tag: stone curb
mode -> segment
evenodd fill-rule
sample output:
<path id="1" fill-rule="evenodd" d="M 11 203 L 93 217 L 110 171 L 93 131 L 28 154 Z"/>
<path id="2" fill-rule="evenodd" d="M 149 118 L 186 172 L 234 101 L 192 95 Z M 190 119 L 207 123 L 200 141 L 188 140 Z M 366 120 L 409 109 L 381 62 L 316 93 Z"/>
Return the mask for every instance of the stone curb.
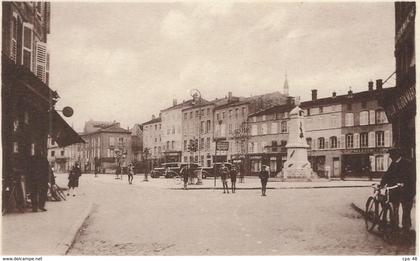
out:
<path id="1" fill-rule="evenodd" d="M 88 206 L 74 223 L 70 230 L 68 232 L 57 244 L 55 249 L 56 255 L 60 255 L 61 256 L 66 255 L 68 251 L 72 245 L 79 230 L 85 221 L 89 216 L 91 212 L 93 207 L 93 203 L 89 203 L 89 205 Z"/>
<path id="2" fill-rule="evenodd" d="M 366 187 L 370 187 L 370 185 L 351 185 L 349 186 L 312 186 L 282 187 L 267 187 L 267 189 L 314 189 L 335 188 L 353 188 Z M 219 186 L 220 187 L 213 188 L 215 187 L 188 187 L 188 190 L 223 190 L 223 188 Z M 236 190 L 261 190 L 261 187 L 249 187 L 247 188 L 236 188 Z M 176 190 L 183 190 L 183 188 L 181 187 L 173 187 L 167 189 Z M 231 189 L 230 186 L 229 189 Z"/>

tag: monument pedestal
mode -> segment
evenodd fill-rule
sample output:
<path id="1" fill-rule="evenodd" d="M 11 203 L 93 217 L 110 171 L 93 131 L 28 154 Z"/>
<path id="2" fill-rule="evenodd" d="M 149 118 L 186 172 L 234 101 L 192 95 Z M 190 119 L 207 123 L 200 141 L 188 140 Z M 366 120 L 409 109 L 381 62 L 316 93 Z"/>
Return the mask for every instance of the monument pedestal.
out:
<path id="1" fill-rule="evenodd" d="M 307 151 L 309 147 L 306 140 L 305 135 L 303 120 L 303 110 L 297 106 L 290 112 L 289 135 L 288 142 L 286 146 L 287 150 L 287 160 L 284 164 L 282 172 L 283 176 L 283 180 L 290 180 L 311 181 L 314 176 L 314 172 L 312 171 L 310 163 L 308 160 Z"/>

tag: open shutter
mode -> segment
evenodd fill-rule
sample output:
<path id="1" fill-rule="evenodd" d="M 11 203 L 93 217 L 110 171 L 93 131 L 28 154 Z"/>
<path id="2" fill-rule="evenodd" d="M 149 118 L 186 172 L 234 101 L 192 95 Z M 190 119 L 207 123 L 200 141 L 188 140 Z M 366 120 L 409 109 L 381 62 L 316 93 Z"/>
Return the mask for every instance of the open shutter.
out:
<path id="1" fill-rule="evenodd" d="M 386 153 L 384 155 L 384 171 L 387 171 L 389 166 L 390 161 L 389 159 L 389 155 L 390 154 Z"/>
<path id="2" fill-rule="evenodd" d="M 340 140 L 340 148 L 343 149 L 345 148 L 345 135 L 341 135 Z"/>
<path id="3" fill-rule="evenodd" d="M 370 148 L 375 147 L 375 133 L 373 132 L 369 132 L 369 136 L 368 145 Z"/>
<path id="4" fill-rule="evenodd" d="M 386 131 L 385 131 L 384 135 L 385 135 L 384 139 L 384 143 L 385 147 L 389 147 L 391 146 L 390 139 L 390 131 L 388 130 Z"/>
<path id="5" fill-rule="evenodd" d="M 23 23 L 22 38 L 22 57 L 21 64 L 25 67 L 32 71 L 33 70 L 32 66 L 33 46 L 33 25 L 29 23 Z"/>
<path id="6" fill-rule="evenodd" d="M 371 170 L 372 172 L 376 171 L 375 165 L 376 167 L 375 160 L 375 156 L 369 156 L 369 158 L 371 166 Z"/>
<path id="7" fill-rule="evenodd" d="M 354 136 L 354 146 L 353 144 L 354 148 L 358 148 L 360 147 L 359 138 L 359 133 L 355 133 Z"/>
<path id="8" fill-rule="evenodd" d="M 46 43 L 41 42 L 37 42 L 36 45 L 36 73 L 37 77 L 43 81 L 45 84 L 46 82 L 47 62 L 47 47 Z"/>
<path id="9" fill-rule="evenodd" d="M 375 125 L 375 112 L 374 110 L 370 110 L 369 113 L 369 124 L 373 125 L 374 123 Z"/>
<path id="10" fill-rule="evenodd" d="M 11 34 L 10 53 L 10 57 L 16 64 L 17 54 L 17 30 L 18 24 L 17 13 L 13 12 L 13 16 L 11 26 Z"/>

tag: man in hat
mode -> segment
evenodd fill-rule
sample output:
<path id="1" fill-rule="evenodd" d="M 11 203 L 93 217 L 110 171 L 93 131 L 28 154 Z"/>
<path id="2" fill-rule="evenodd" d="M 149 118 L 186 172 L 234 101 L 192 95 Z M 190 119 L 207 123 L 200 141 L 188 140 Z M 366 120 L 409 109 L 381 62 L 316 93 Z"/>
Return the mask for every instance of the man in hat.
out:
<path id="1" fill-rule="evenodd" d="M 397 148 L 391 148 L 388 152 L 392 161 L 392 162 L 387 171 L 384 175 L 380 183 L 381 187 L 386 186 L 394 186 L 398 183 L 403 183 L 402 187 L 390 191 L 390 200 L 393 205 L 395 217 L 395 224 L 399 225 L 399 214 L 398 212 L 400 204 L 402 205 L 402 220 L 403 232 L 406 233 L 410 231 L 411 225 L 411 210 L 413 205 L 413 201 L 416 191 L 416 181 L 415 168 L 413 163 L 406 159 L 402 158 L 401 151 Z"/>

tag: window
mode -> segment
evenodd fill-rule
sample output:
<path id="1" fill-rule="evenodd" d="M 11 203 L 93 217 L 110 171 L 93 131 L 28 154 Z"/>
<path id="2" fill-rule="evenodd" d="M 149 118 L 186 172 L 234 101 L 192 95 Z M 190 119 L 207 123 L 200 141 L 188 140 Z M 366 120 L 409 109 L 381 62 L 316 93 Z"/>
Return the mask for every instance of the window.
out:
<path id="1" fill-rule="evenodd" d="M 222 119 L 225 119 L 225 112 L 223 110 L 222 115 Z"/>
<path id="2" fill-rule="evenodd" d="M 370 110 L 369 113 L 369 124 L 375 124 L 376 120 L 375 122 L 375 112 L 374 110 Z"/>
<path id="3" fill-rule="evenodd" d="M 65 153 L 63 149 L 61 152 L 61 156 L 64 156 L 64 152 Z"/>
<path id="4" fill-rule="evenodd" d="M 187 140 L 184 140 L 184 151 L 187 151 Z"/>
<path id="5" fill-rule="evenodd" d="M 166 150 L 170 150 L 170 141 L 167 141 L 166 144 Z"/>
<path id="6" fill-rule="evenodd" d="M 278 133 L 278 124 L 276 122 L 272 122 L 271 125 L 271 134 L 275 134 Z"/>
<path id="7" fill-rule="evenodd" d="M 232 110 L 229 110 L 229 119 L 233 118 L 232 117 Z"/>
<path id="8" fill-rule="evenodd" d="M 312 148 L 312 138 L 306 138 L 307 144 L 308 144 L 310 149 Z"/>
<path id="9" fill-rule="evenodd" d="M 201 109 L 201 112 L 199 116 L 204 116 L 205 110 L 203 109 Z"/>
<path id="10" fill-rule="evenodd" d="M 376 146 L 378 147 L 382 147 L 386 144 L 385 143 L 384 131 L 378 131 L 375 133 L 376 141 Z"/>
<path id="11" fill-rule="evenodd" d="M 336 136 L 332 136 L 331 138 L 330 136 L 330 148 L 336 148 L 338 147 L 337 144 L 338 146 L 337 142 L 337 138 Z"/>
<path id="12" fill-rule="evenodd" d="M 265 124 L 261 124 L 261 134 L 263 135 L 267 134 L 267 124 L 263 123 Z"/>
<path id="13" fill-rule="evenodd" d="M 287 121 L 282 121 L 281 124 L 281 133 L 286 133 L 287 131 Z"/>
<path id="14" fill-rule="evenodd" d="M 262 121 L 266 121 L 266 115 L 263 115 L 262 117 Z"/>
<path id="15" fill-rule="evenodd" d="M 199 148 L 202 149 L 204 148 L 204 138 L 201 138 L 200 141 Z"/>
<path id="16" fill-rule="evenodd" d="M 368 147 L 369 143 L 367 142 L 369 141 L 368 136 L 369 136 L 367 132 L 363 133 L 360 133 L 360 146 L 361 148 Z"/>
<path id="17" fill-rule="evenodd" d="M 257 126 L 258 125 L 254 124 L 253 123 L 251 131 L 251 135 L 254 136 L 258 135 Z"/>
<path id="18" fill-rule="evenodd" d="M 368 125 L 369 121 L 369 112 L 367 111 L 361 111 L 359 115 L 360 116 L 360 120 L 359 124 L 362 125 Z"/>
<path id="19" fill-rule="evenodd" d="M 353 148 L 353 134 L 347 134 L 346 137 L 346 148 Z"/>
<path id="20" fill-rule="evenodd" d="M 124 144 L 124 139 L 125 138 L 121 137 L 117 140 L 119 141 L 119 146 L 123 146 Z"/>
<path id="21" fill-rule="evenodd" d="M 347 110 L 352 110 L 352 105 L 353 104 L 349 103 L 347 105 Z"/>
<path id="22" fill-rule="evenodd" d="M 55 155 L 55 151 L 51 151 L 51 157 L 54 157 Z"/>
<path id="23" fill-rule="evenodd" d="M 207 108 L 207 115 L 210 115 L 210 108 Z"/>
<path id="24" fill-rule="evenodd" d="M 321 138 L 318 138 L 318 148 L 320 149 L 324 149 L 325 147 L 325 139 L 323 137 L 319 137 Z"/>
<path id="25" fill-rule="evenodd" d="M 22 54 L 23 54 L 22 59 L 22 65 L 32 71 L 32 56 L 33 36 L 33 27 L 31 24 L 27 23 L 23 23 L 23 44 L 22 49 L 23 47 Z"/>
<path id="26" fill-rule="evenodd" d="M 242 107 L 242 117 L 245 117 L 246 111 L 245 107 Z"/>
<path id="27" fill-rule="evenodd" d="M 207 137 L 206 140 L 206 149 L 210 149 L 210 137 Z"/>
<path id="28" fill-rule="evenodd" d="M 386 115 L 384 111 L 382 110 L 377 110 L 376 113 L 376 124 L 379 124 L 388 123 Z"/>
<path id="29" fill-rule="evenodd" d="M 155 126 L 155 130 L 157 130 L 157 125 L 153 125 Z"/>
<path id="30" fill-rule="evenodd" d="M 220 116 L 219 118 L 219 113 L 216 114 L 216 119 L 219 120 Z"/>
<path id="31" fill-rule="evenodd" d="M 209 120 L 207 120 L 206 125 L 206 133 L 209 133 L 211 130 L 211 121 Z"/>
<path id="32" fill-rule="evenodd" d="M 239 114 L 239 108 L 236 108 L 235 111 L 235 118 L 238 118 Z"/>
<path id="33" fill-rule="evenodd" d="M 109 137 L 109 145 L 111 146 L 115 146 L 115 137 Z"/>
<path id="34" fill-rule="evenodd" d="M 206 128 L 205 123 L 206 125 L 205 121 L 201 121 L 200 124 L 200 132 L 202 135 L 205 131 L 205 126 Z"/>
<path id="35" fill-rule="evenodd" d="M 228 124 L 228 133 L 231 134 L 232 134 L 232 124 Z"/>
<path id="36" fill-rule="evenodd" d="M 384 162 L 384 157 L 383 155 L 379 155 L 375 157 L 376 169 L 378 171 L 385 171 Z"/>
<path id="37" fill-rule="evenodd" d="M 194 118 L 193 117 L 193 112 L 191 110 L 190 115 L 190 119 Z"/>
<path id="38" fill-rule="evenodd" d="M 346 113 L 345 116 L 345 125 L 346 127 L 350 126 L 354 126 L 354 117 L 353 113 Z"/>
<path id="39" fill-rule="evenodd" d="M 310 108 L 308 108 L 307 111 L 307 116 L 311 115 L 310 112 Z"/>

